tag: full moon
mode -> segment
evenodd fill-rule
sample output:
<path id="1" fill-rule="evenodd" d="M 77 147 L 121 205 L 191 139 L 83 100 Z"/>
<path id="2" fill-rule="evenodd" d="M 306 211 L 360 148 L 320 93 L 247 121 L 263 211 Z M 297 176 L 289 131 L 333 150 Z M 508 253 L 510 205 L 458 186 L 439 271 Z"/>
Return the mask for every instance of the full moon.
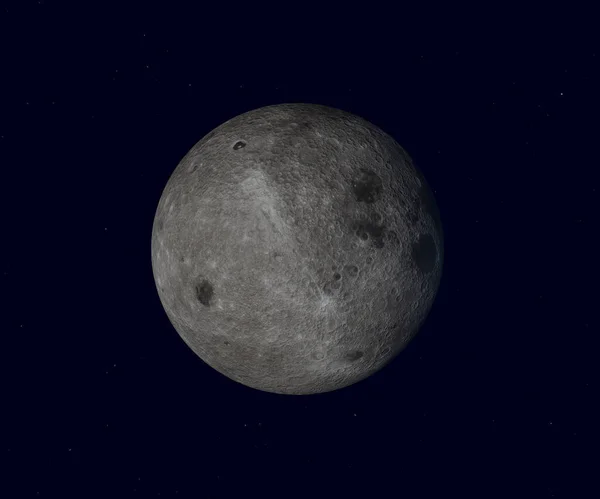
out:
<path id="1" fill-rule="evenodd" d="M 438 210 L 430 187 L 405 150 L 388 134 L 360 117 L 338 109 L 314 104 L 292 103 L 264 107 L 233 117 L 206 135 L 184 156 L 167 182 L 156 209 L 151 238 L 152 269 L 159 297 L 169 319 L 181 338 L 204 362 L 230 379 L 256 389 L 281 394 L 314 394 L 336 390 L 359 382 L 380 370 L 408 345 L 428 315 L 439 286 L 443 261 L 443 236 Z"/>

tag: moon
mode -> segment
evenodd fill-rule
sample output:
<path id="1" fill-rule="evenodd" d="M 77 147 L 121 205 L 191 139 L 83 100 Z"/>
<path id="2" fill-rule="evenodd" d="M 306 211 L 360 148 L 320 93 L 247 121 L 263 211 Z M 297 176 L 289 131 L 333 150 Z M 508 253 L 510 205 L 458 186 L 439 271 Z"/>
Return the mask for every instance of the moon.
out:
<path id="1" fill-rule="evenodd" d="M 157 206 L 151 237 L 152 268 L 158 294 L 168 318 L 182 339 L 204 362 L 228 378 L 252 388 L 272 393 L 302 395 L 328 392 L 352 385 L 379 371 L 405 348 L 427 318 L 439 286 L 443 261 L 443 235 L 438 209 L 430 187 L 405 150 L 389 135 L 370 122 L 346 111 L 316 104 L 292 103 L 262 107 L 232 118 L 208 133 L 184 156 L 168 180 Z"/>

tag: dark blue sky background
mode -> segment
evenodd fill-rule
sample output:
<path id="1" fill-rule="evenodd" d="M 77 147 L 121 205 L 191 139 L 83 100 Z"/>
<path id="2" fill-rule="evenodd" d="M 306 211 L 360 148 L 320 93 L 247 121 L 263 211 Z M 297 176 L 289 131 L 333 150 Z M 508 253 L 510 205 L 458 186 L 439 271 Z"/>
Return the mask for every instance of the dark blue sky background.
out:
<path id="1" fill-rule="evenodd" d="M 0 452 L 3 462 L 2 497 L 110 498 L 147 497 L 223 498 L 256 497 L 551 497 L 578 498 L 597 497 L 598 356 L 598 127 L 599 50 L 590 12 L 521 10 L 509 12 L 487 3 L 480 11 L 381 9 L 365 4 L 358 10 L 286 4 L 262 9 L 250 4 L 213 8 L 122 2 L 45 2 L 0 2 L 0 157 L 4 235 L 1 261 L 3 386 Z M 445 267 L 438 298 L 422 331 L 399 357 L 380 373 L 352 387 L 319 396 L 289 397 L 255 391 L 230 381 L 197 359 L 172 328 L 158 298 L 150 264 L 150 236 L 154 213 L 164 185 L 180 159 L 203 135 L 233 116 L 261 106 L 287 102 L 311 102 L 337 107 L 364 117 L 388 132 L 409 152 L 434 189 L 445 231 Z"/>

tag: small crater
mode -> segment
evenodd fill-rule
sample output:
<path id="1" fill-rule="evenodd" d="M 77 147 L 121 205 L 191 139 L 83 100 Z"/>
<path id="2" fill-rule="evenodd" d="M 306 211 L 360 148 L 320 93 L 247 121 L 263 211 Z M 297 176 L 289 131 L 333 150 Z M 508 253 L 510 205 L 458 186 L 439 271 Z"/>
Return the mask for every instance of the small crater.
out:
<path id="1" fill-rule="evenodd" d="M 159 218 L 156 222 L 156 226 L 157 232 L 162 232 L 164 228 L 164 223 L 162 219 L 163 218 Z"/>
<path id="2" fill-rule="evenodd" d="M 357 276 L 358 272 L 358 267 L 354 265 L 346 265 L 344 268 L 344 270 L 349 276 L 353 277 Z"/>
<path id="3" fill-rule="evenodd" d="M 314 360 L 323 360 L 325 356 L 326 355 L 322 352 L 316 351 L 310 354 L 310 357 Z"/>
<path id="4" fill-rule="evenodd" d="M 187 169 L 188 173 L 193 173 L 198 167 L 198 162 L 194 160 L 194 161 L 191 162 Z"/>
<path id="5" fill-rule="evenodd" d="M 397 246 L 397 245 L 401 244 L 400 243 L 399 239 L 395 231 L 390 231 L 386 233 L 386 240 L 391 243 Z"/>
<path id="6" fill-rule="evenodd" d="M 230 344 L 230 342 L 226 340 L 224 341 L 224 345 L 229 346 Z"/>
<path id="7" fill-rule="evenodd" d="M 330 285 L 332 289 L 336 290 L 340 289 L 341 285 L 341 282 L 339 281 L 335 281 L 330 284 Z"/>
<path id="8" fill-rule="evenodd" d="M 332 296 L 335 292 L 335 288 L 333 288 L 331 283 L 327 282 L 323 287 L 323 291 L 326 296 Z"/>
<path id="9" fill-rule="evenodd" d="M 419 218 L 417 213 L 413 210 L 408 210 L 406 214 L 407 219 L 411 226 L 416 226 L 418 222 Z"/>
<path id="10" fill-rule="evenodd" d="M 369 233 L 372 237 L 377 239 L 382 237 L 384 233 L 385 229 L 385 225 L 380 225 L 370 222 L 368 222 L 363 225 L 363 230 L 364 230 Z"/>
<path id="11" fill-rule="evenodd" d="M 182 255 L 179 259 L 180 263 L 184 263 L 185 261 L 185 257 L 183 256 Z"/>
<path id="12" fill-rule="evenodd" d="M 417 266 L 422 272 L 427 273 L 431 272 L 435 266 L 437 255 L 437 250 L 433 236 L 429 234 L 421 234 L 417 242 L 412 244 L 412 250 L 411 255 Z"/>
<path id="13" fill-rule="evenodd" d="M 345 358 L 347 361 L 354 362 L 358 360 L 364 356 L 364 352 L 357 350 L 346 354 Z"/>
<path id="14" fill-rule="evenodd" d="M 367 233 L 365 232 L 361 232 L 359 238 L 360 236 L 360 239 L 364 241 L 368 240 L 369 237 Z"/>
<path id="15" fill-rule="evenodd" d="M 237 150 L 236 151 L 245 147 L 246 146 L 246 142 L 241 140 L 239 141 L 237 141 L 233 146 L 233 150 Z"/>
<path id="16" fill-rule="evenodd" d="M 202 279 L 195 287 L 195 291 L 196 297 L 201 304 L 207 307 L 210 307 L 214 292 L 212 284 L 206 279 Z"/>
<path id="17" fill-rule="evenodd" d="M 383 185 L 382 180 L 373 172 L 362 168 L 360 177 L 358 180 L 354 181 L 352 185 L 355 198 L 359 202 L 363 202 L 369 204 L 371 204 L 380 199 Z"/>
<path id="18" fill-rule="evenodd" d="M 369 265 L 373 262 L 373 258 L 371 257 L 367 257 L 365 261 L 366 261 L 367 265 Z"/>
<path id="19" fill-rule="evenodd" d="M 341 275 L 340 274 L 336 272 L 333 276 L 334 280 L 338 281 L 339 280 L 341 279 Z"/>
<path id="20" fill-rule="evenodd" d="M 297 123 L 293 124 L 297 127 L 296 130 L 300 133 L 304 133 L 311 132 L 314 130 L 314 126 L 312 122 L 307 121 L 305 122 Z"/>
<path id="21" fill-rule="evenodd" d="M 391 352 L 391 347 L 387 346 L 386 346 L 379 352 L 379 356 L 382 358 L 384 358 L 388 356 Z"/>
<path id="22" fill-rule="evenodd" d="M 417 294 L 414 289 L 413 289 L 408 288 L 403 294 L 403 296 L 399 295 L 396 299 L 398 301 L 402 301 L 408 304 L 412 304 L 416 302 L 417 300 Z"/>

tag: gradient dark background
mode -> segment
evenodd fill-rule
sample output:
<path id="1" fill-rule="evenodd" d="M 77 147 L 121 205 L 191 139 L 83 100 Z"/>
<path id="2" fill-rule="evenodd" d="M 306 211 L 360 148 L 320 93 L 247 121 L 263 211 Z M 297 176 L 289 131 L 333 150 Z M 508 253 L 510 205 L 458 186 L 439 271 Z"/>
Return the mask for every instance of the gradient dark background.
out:
<path id="1" fill-rule="evenodd" d="M 369 497 L 598 498 L 598 259 L 599 255 L 598 102 L 600 53 L 592 13 L 561 7 L 506 10 L 488 2 L 478 10 L 378 8 L 366 2 L 360 9 L 286 4 L 262 9 L 252 4 L 179 8 L 166 3 L 41 1 L 0 2 L 0 107 L 2 355 L 1 497 L 114 498 Z M 313 102 L 359 114 L 388 132 L 409 152 L 434 189 L 445 231 L 445 265 L 438 297 L 423 330 L 400 356 L 380 373 L 352 387 L 318 396 L 278 396 L 244 387 L 213 371 L 191 352 L 171 326 L 159 300 L 151 271 L 150 238 L 154 213 L 164 185 L 181 158 L 206 133 L 233 116 L 261 106 L 287 102 Z"/>

